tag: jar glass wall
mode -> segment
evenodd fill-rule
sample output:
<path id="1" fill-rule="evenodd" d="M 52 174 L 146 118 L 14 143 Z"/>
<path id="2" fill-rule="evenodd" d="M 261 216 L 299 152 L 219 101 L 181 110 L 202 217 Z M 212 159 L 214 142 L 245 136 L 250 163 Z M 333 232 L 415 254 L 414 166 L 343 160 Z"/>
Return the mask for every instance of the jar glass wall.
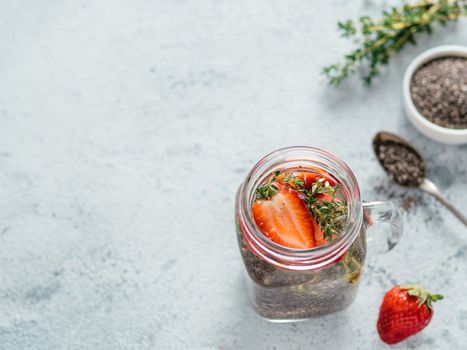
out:
<path id="1" fill-rule="evenodd" d="M 259 257 L 249 248 L 239 225 L 237 225 L 237 236 L 242 258 L 245 268 L 246 285 L 249 298 L 254 309 L 261 316 L 272 321 L 298 321 L 339 311 L 351 304 L 355 297 L 366 254 L 366 243 L 365 230 L 363 229 L 351 245 L 348 252 L 338 261 L 317 269 L 299 271 L 289 270 L 270 263 Z"/>
<path id="2" fill-rule="evenodd" d="M 247 291 L 252 305 L 258 314 L 269 320 L 280 322 L 302 320 L 339 311 L 345 308 L 354 300 L 367 253 L 366 242 L 366 229 L 369 225 L 364 224 L 363 206 L 357 181 L 349 167 L 339 158 L 328 152 L 310 147 L 290 147 L 273 152 L 258 162 L 249 173 L 237 192 L 235 210 L 237 238 L 245 271 Z M 276 171 L 293 171 L 297 169 L 320 169 L 331 175 L 342 188 L 348 208 L 345 226 L 339 236 L 324 245 L 306 249 L 297 249 L 281 246 L 265 237 L 253 221 L 251 207 L 255 200 L 255 189 Z M 373 206 L 378 210 L 378 222 L 390 221 L 394 238 L 399 238 L 401 230 L 400 217 L 398 208 L 384 207 L 386 202 L 374 202 Z M 371 213 L 369 211 L 364 214 L 367 219 Z M 389 241 L 393 246 L 398 242 Z"/>

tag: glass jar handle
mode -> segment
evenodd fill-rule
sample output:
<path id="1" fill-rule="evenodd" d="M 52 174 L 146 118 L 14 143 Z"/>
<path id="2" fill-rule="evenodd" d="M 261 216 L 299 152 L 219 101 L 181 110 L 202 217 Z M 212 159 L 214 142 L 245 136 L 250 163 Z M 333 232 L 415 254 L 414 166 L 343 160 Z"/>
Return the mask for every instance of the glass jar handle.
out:
<path id="1" fill-rule="evenodd" d="M 369 202 L 363 202 L 364 224 L 366 231 L 370 233 L 367 237 L 369 248 L 377 253 L 384 253 L 390 251 L 399 241 L 403 232 L 403 217 L 400 209 L 393 201 L 371 201 Z"/>

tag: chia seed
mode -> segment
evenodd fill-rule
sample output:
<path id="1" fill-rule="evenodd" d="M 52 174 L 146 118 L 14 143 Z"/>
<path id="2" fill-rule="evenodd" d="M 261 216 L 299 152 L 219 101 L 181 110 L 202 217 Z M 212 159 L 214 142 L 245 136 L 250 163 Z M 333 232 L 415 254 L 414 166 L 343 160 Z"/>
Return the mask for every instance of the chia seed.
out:
<path id="1" fill-rule="evenodd" d="M 328 314 L 339 311 L 351 304 L 355 297 L 366 254 L 366 241 L 364 229 L 348 250 L 348 259 L 354 263 L 345 265 L 341 262 L 315 271 L 291 271 L 276 267 L 254 254 L 249 248 L 241 231 L 237 224 L 237 236 L 241 254 L 246 270 L 249 281 L 247 284 L 252 304 L 257 313 L 266 319 L 279 321 L 284 320 L 301 320 Z"/>
<path id="2" fill-rule="evenodd" d="M 417 70 L 412 78 L 410 87 L 411 97 L 416 108 L 420 113 L 424 117 L 431 122 L 443 127 L 455 129 L 463 129 L 467 128 L 467 58 L 459 57 L 444 57 L 430 61 Z"/>
<path id="3" fill-rule="evenodd" d="M 424 180 L 425 174 L 425 162 L 417 153 L 403 144 L 393 141 L 387 140 L 374 145 L 377 158 L 390 177 L 397 183 L 403 186 L 416 187 Z"/>

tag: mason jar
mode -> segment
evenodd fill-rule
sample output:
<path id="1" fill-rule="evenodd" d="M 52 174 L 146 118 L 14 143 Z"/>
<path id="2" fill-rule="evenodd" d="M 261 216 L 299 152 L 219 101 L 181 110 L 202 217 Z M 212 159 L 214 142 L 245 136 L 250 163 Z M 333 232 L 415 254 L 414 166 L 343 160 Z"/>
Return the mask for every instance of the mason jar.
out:
<path id="1" fill-rule="evenodd" d="M 326 151 L 316 148 L 300 146 L 281 149 L 273 152 L 261 159 L 248 174 L 238 190 L 236 197 L 235 212 L 237 237 L 245 272 L 247 293 L 254 309 L 260 316 L 271 321 L 282 322 L 303 320 L 339 311 L 350 305 L 355 298 L 367 255 L 367 231 L 375 239 L 375 250 L 386 251 L 392 249 L 398 242 L 402 233 L 402 217 L 399 208 L 391 202 L 384 201 L 368 202 L 362 201 L 358 184 L 352 171 L 341 159 Z M 293 171 L 319 168 L 326 171 L 340 184 L 348 206 L 347 220 L 343 230 L 337 238 L 323 245 L 307 249 L 298 249 L 282 246 L 270 240 L 259 230 L 252 216 L 252 206 L 255 200 L 255 189 L 277 171 Z M 381 229 L 373 230 L 377 226 Z"/>

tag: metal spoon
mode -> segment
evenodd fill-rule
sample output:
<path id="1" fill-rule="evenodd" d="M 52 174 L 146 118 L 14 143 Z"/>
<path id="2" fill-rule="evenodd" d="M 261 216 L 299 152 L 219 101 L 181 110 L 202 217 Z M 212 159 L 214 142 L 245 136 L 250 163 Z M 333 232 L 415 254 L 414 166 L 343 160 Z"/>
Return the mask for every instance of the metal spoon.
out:
<path id="1" fill-rule="evenodd" d="M 383 165 L 381 158 L 380 160 L 379 148 L 383 143 L 391 142 L 403 145 L 408 151 L 412 153 L 422 161 L 421 165 L 422 175 L 419 180 L 411 183 L 398 181 L 397 177 L 393 177 L 393 180 L 400 185 L 407 187 L 417 187 L 423 191 L 430 194 L 443 204 L 465 225 L 467 226 L 467 218 L 451 204 L 448 201 L 441 193 L 437 186 L 426 177 L 426 164 L 423 158 L 420 154 L 409 142 L 394 134 L 387 132 L 378 132 L 373 139 L 373 148 L 379 162 Z"/>

